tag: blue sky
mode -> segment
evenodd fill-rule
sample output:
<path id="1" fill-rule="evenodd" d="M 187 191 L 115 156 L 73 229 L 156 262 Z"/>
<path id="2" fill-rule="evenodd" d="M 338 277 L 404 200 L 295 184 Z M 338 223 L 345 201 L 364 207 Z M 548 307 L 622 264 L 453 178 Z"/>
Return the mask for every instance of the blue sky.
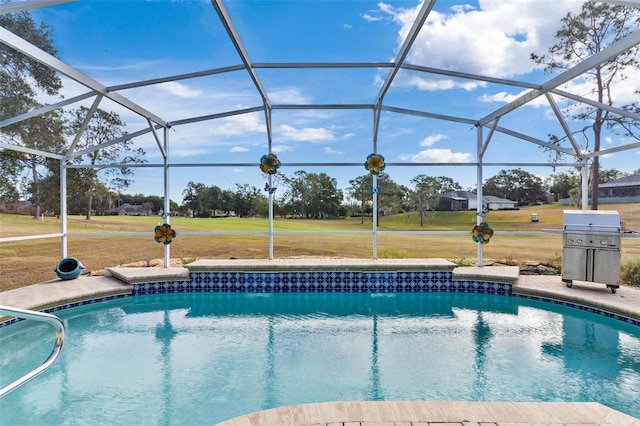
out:
<path id="1" fill-rule="evenodd" d="M 107 86 L 242 64 L 210 1 L 103 1 L 76 2 L 44 8 L 33 13 L 50 24 L 60 59 Z M 392 62 L 421 4 L 417 1 L 275 0 L 248 1 L 236 0 L 224 2 L 252 63 L 317 62 Z M 566 12 L 578 10 L 581 3 L 575 0 L 459 1 L 438 1 L 408 56 L 406 63 L 537 83 L 549 78 L 531 64 L 529 53 L 545 53 Z M 263 187 L 265 181 L 256 164 L 268 150 L 264 114 L 260 112 L 172 127 L 169 133 L 171 163 L 255 163 L 256 167 L 171 168 L 171 198 L 179 203 L 188 180 L 228 188 L 239 182 Z M 301 169 L 338 178 L 340 188 L 347 189 L 348 180 L 367 173 L 363 167 L 288 167 L 286 163 L 362 163 L 372 150 L 373 118 L 372 110 L 307 110 L 274 110 L 272 115 L 273 147 L 284 165 L 280 170 L 287 175 Z M 476 168 L 459 166 L 476 161 L 476 129 L 469 125 L 383 111 L 378 136 L 378 151 L 391 163 L 439 163 L 443 166 L 387 167 L 386 172 L 398 183 L 410 185 L 410 179 L 418 174 L 450 176 L 465 188 L 476 186 Z M 119 91 L 123 95 L 169 122 L 263 105 L 248 73 L 243 70 Z M 446 115 L 479 119 L 523 93 L 520 88 L 433 76 L 402 69 L 384 99 L 384 105 Z M 385 68 L 255 70 L 272 104 L 372 104 L 389 70 Z M 548 135 L 563 133 L 543 98 L 501 118 L 499 125 L 547 141 Z M 497 133 L 486 151 L 484 162 L 546 162 L 549 156 L 536 145 Z M 162 169 L 136 169 L 135 183 L 125 192 L 162 195 Z M 639 148 L 601 158 L 602 167 L 629 172 L 640 167 Z M 640 71 L 634 70 L 614 94 L 617 106 L 633 102 L 634 90 L 640 89 Z M 117 112 L 126 122 L 130 133 L 147 127 L 146 121 L 107 99 L 99 107 Z M 146 135 L 133 140 L 146 151 L 149 164 L 162 161 L 153 137 Z M 65 98 L 86 92 L 85 88 L 63 76 Z M 631 142 L 615 135 L 606 135 L 603 149 Z M 585 96 L 589 92 L 579 80 L 564 89 Z M 554 172 L 549 168 L 522 167 L 543 178 Z M 485 167 L 485 179 L 510 166 Z M 582 123 L 569 122 L 574 131 L 583 127 Z"/>

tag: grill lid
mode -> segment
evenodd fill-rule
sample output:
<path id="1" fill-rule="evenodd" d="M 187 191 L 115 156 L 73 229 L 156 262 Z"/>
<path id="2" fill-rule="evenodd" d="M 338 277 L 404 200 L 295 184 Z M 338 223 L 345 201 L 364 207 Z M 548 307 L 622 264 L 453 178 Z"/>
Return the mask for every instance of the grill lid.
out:
<path id="1" fill-rule="evenodd" d="M 594 232 L 619 233 L 621 228 L 619 213 L 616 211 L 600 211 L 564 210 L 564 228 L 565 232 L 571 231 Z"/>

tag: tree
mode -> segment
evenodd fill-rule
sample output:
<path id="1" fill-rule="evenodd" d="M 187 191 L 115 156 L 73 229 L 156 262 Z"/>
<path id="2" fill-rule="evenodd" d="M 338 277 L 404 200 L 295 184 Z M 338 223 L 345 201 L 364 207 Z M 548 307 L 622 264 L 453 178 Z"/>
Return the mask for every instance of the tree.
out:
<path id="1" fill-rule="evenodd" d="M 126 140 L 100 148 L 100 144 L 123 137 L 127 134 L 123 129 L 125 124 L 116 113 L 97 109 L 82 133 L 76 148 L 81 150 L 88 149 L 94 149 L 86 155 L 91 166 L 96 166 L 102 164 L 120 164 L 120 167 L 110 167 L 102 169 L 94 167 L 82 168 L 81 179 L 84 184 L 75 189 L 82 191 L 87 198 L 87 205 L 86 220 L 91 219 L 93 193 L 98 187 L 98 183 L 109 185 L 129 186 L 134 171 L 125 164 L 144 163 L 145 151 L 141 148 L 133 149 L 131 140 Z M 81 129 L 89 110 L 85 107 L 81 107 L 72 113 L 72 117 L 69 128 L 69 134 L 75 136 Z M 76 157 L 75 161 L 79 163 L 83 159 Z"/>
<path id="2" fill-rule="evenodd" d="M 435 206 L 438 202 L 441 195 L 447 192 L 461 190 L 462 188 L 459 183 L 448 177 L 443 176 L 433 177 L 422 174 L 411 179 L 411 183 L 415 184 L 414 197 L 414 201 L 420 216 L 420 226 L 423 227 L 423 211 L 426 209 L 435 211 Z"/>
<path id="3" fill-rule="evenodd" d="M 201 212 L 203 207 L 201 198 L 199 197 L 204 190 L 205 186 L 203 183 L 194 183 L 193 181 L 189 181 L 186 188 L 182 191 L 183 199 L 183 203 L 187 208 L 191 210 L 192 216 L 197 216 Z"/>
<path id="4" fill-rule="evenodd" d="M 390 209 L 397 212 L 398 210 L 407 208 L 410 190 L 408 187 L 398 184 L 389 177 L 391 176 L 385 173 L 380 173 L 377 180 L 380 191 L 376 194 L 378 197 L 378 206 Z"/>
<path id="5" fill-rule="evenodd" d="M 544 55 L 531 54 L 531 59 L 535 62 L 546 66 L 545 71 L 549 72 L 559 69 L 568 69 L 619 40 L 640 29 L 640 13 L 635 8 L 588 1 L 584 3 L 580 12 L 576 14 L 569 13 L 561 20 L 562 28 L 555 34 L 559 42 L 548 49 L 548 53 Z M 639 47 L 636 45 L 608 61 L 597 66 L 584 76 L 585 82 L 593 86 L 592 92 L 599 103 L 613 105 L 612 87 L 625 78 L 624 71 L 626 67 L 633 68 L 639 65 L 638 57 Z M 598 107 L 589 107 L 577 102 L 570 102 L 564 111 L 572 118 L 590 123 L 581 130 L 585 135 L 590 128 L 593 136 L 593 153 L 600 151 L 603 124 L 611 130 L 621 129 L 628 136 L 638 138 L 640 124 L 624 117 L 614 115 Z M 591 176 L 591 204 L 593 210 L 598 210 L 599 156 L 593 157 Z M 640 102 L 620 107 L 632 111 L 640 111 Z"/>
<path id="6" fill-rule="evenodd" d="M 10 204 L 17 203 L 20 198 L 20 194 L 17 182 L 15 181 L 21 170 L 21 161 L 22 155 L 16 151 L 4 150 L 0 152 L 0 203 L 5 204 Z"/>
<path id="7" fill-rule="evenodd" d="M 62 86 L 61 80 L 53 69 L 0 42 L 0 99 L 0 121 L 27 112 L 35 106 L 36 89 L 42 90 L 49 95 L 56 95 Z M 0 14 L 0 25 L 55 57 L 57 52 L 53 45 L 51 31 L 45 23 L 36 24 L 28 11 L 8 14 Z M 35 89 L 31 84 L 35 84 Z"/>
<path id="8" fill-rule="evenodd" d="M 600 171 L 600 179 L 599 183 L 605 183 L 613 181 L 629 175 L 629 174 L 620 171 L 614 168 L 615 169 L 604 169 Z"/>
<path id="9" fill-rule="evenodd" d="M 60 152 L 64 149 L 64 142 L 65 123 L 55 111 L 46 115 L 32 118 L 16 125 L 14 136 L 26 146 L 43 151 Z M 45 191 L 40 184 L 41 180 L 49 174 L 57 178 L 59 183 L 60 172 L 59 161 L 32 154 L 24 154 L 19 156 L 22 170 L 29 169 L 31 180 L 28 190 L 30 200 L 35 207 L 34 212 L 34 218 L 39 216 Z M 59 186 L 56 195 L 57 194 L 59 204 Z"/>
<path id="10" fill-rule="evenodd" d="M 255 215 L 259 203 L 265 203 L 266 198 L 257 187 L 247 184 L 236 184 L 236 190 L 234 193 L 234 205 L 237 217 L 247 217 Z"/>
<path id="11" fill-rule="evenodd" d="M 220 188 L 214 185 L 209 187 L 201 183 L 195 183 L 191 180 L 183 192 L 183 202 L 191 211 L 193 216 L 202 217 L 210 217 L 215 216 L 215 210 L 224 209 L 223 192 Z"/>
<path id="12" fill-rule="evenodd" d="M 222 191 L 221 198 L 221 209 L 227 213 L 227 216 L 233 210 L 235 214 L 234 194 L 232 190 L 226 189 Z"/>
<path id="13" fill-rule="evenodd" d="M 54 70 L 0 42 L 0 117 L 1 121 L 27 112 L 41 106 L 36 99 L 39 93 L 43 92 L 51 96 L 57 94 L 62 86 L 62 82 Z M 0 154 L 0 163 L 2 167 L 0 191 L 0 199 L 15 199 L 20 194 L 19 177 L 24 170 L 28 170 L 30 181 L 27 185 L 27 189 L 30 193 L 30 199 L 35 206 L 34 216 L 39 216 L 42 191 L 39 181 L 47 176 L 47 168 L 52 162 L 34 154 L 19 153 L 4 149 Z M 44 151 L 60 152 L 64 144 L 63 130 L 64 121 L 59 111 L 52 111 L 47 114 L 3 127 L 0 131 L 2 139 L 13 144 Z M 0 14 L 0 25 L 55 57 L 57 52 L 53 45 L 50 29 L 42 22 L 38 26 L 27 11 L 8 14 Z"/>
<path id="14" fill-rule="evenodd" d="M 579 175 L 564 172 L 560 172 L 549 176 L 546 180 L 545 185 L 548 190 L 554 197 L 555 201 L 566 198 L 570 198 L 572 190 L 576 190 L 579 185 Z"/>
<path id="15" fill-rule="evenodd" d="M 541 178 L 521 169 L 509 170 L 500 170 L 499 174 L 486 180 L 483 186 L 483 195 L 492 195 L 516 201 L 521 205 L 526 205 L 531 203 L 544 201 L 546 197 Z"/>
<path id="16" fill-rule="evenodd" d="M 285 185 L 286 189 L 282 195 L 281 202 L 283 208 L 289 211 L 291 216 L 305 217 L 305 203 L 306 205 L 305 194 L 306 190 L 305 183 L 308 175 L 306 171 L 298 170 L 291 177 L 284 175 L 280 176 Z"/>
<path id="17" fill-rule="evenodd" d="M 372 193 L 370 189 L 372 186 L 372 180 L 369 175 L 363 175 L 350 180 L 349 181 L 350 186 L 347 192 L 350 198 L 359 202 L 360 204 L 359 214 L 361 218 L 361 224 L 365 223 L 364 222 L 365 205 L 372 200 Z M 351 214 L 354 215 L 356 212 L 352 210 Z"/>
<path id="18" fill-rule="evenodd" d="M 338 216 L 340 204 L 343 199 L 343 193 L 337 186 L 337 180 L 324 173 L 309 173 L 302 170 L 297 170 L 291 177 L 283 175 L 279 175 L 279 179 L 284 185 L 284 191 L 281 196 L 275 201 L 282 208 L 281 215 L 287 212 L 292 216 L 307 218 L 321 218 L 327 215 L 332 216 Z"/>
<path id="19" fill-rule="evenodd" d="M 307 173 L 304 183 L 304 188 L 307 216 L 320 218 L 326 215 L 333 216 L 338 216 L 339 212 L 339 206 L 343 199 L 342 191 L 338 189 L 336 179 L 329 176 L 325 173 Z"/>
<path id="20" fill-rule="evenodd" d="M 399 185 L 391 179 L 387 173 L 382 172 L 377 175 L 377 184 L 379 191 L 375 192 L 378 202 L 378 207 L 388 207 L 394 209 L 405 208 L 409 190 L 405 186 Z M 370 174 L 365 174 L 349 181 L 350 186 L 347 191 L 349 197 L 360 202 L 360 207 L 361 223 L 363 223 L 363 215 L 372 213 L 373 193 L 373 176 Z"/>

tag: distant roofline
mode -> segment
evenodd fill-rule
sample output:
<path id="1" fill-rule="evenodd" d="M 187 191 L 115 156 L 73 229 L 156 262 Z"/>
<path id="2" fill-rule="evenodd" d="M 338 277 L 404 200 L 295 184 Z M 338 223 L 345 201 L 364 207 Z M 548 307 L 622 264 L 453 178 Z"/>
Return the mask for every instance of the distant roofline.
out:
<path id="1" fill-rule="evenodd" d="M 601 183 L 598 188 L 626 187 L 629 186 L 640 186 L 640 174 L 633 174 L 635 175 L 626 176 L 607 183 Z"/>

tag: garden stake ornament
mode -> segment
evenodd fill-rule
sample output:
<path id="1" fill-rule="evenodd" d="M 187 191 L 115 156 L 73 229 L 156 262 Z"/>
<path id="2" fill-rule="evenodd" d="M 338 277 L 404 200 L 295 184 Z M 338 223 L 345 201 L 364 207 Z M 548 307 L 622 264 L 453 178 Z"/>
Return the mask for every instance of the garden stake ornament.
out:
<path id="1" fill-rule="evenodd" d="M 176 232 L 172 229 L 170 224 L 164 223 L 166 224 L 155 226 L 155 236 L 154 238 L 156 242 L 165 244 L 166 245 L 171 244 L 172 240 L 176 237 Z"/>
<path id="2" fill-rule="evenodd" d="M 381 172 L 386 168 L 385 160 L 383 156 L 379 154 L 371 153 L 373 154 L 368 155 L 364 164 L 365 169 L 369 171 L 372 175 L 377 175 Z"/>
<path id="3" fill-rule="evenodd" d="M 259 167 L 262 172 L 269 175 L 273 175 L 277 173 L 277 171 L 281 164 L 276 155 L 277 154 L 270 153 L 261 157 Z"/>
<path id="4" fill-rule="evenodd" d="M 488 243 L 494 232 L 490 227 L 488 223 L 483 222 L 478 225 L 475 225 L 472 230 L 472 237 L 474 241 L 479 243 L 486 244 Z"/>

